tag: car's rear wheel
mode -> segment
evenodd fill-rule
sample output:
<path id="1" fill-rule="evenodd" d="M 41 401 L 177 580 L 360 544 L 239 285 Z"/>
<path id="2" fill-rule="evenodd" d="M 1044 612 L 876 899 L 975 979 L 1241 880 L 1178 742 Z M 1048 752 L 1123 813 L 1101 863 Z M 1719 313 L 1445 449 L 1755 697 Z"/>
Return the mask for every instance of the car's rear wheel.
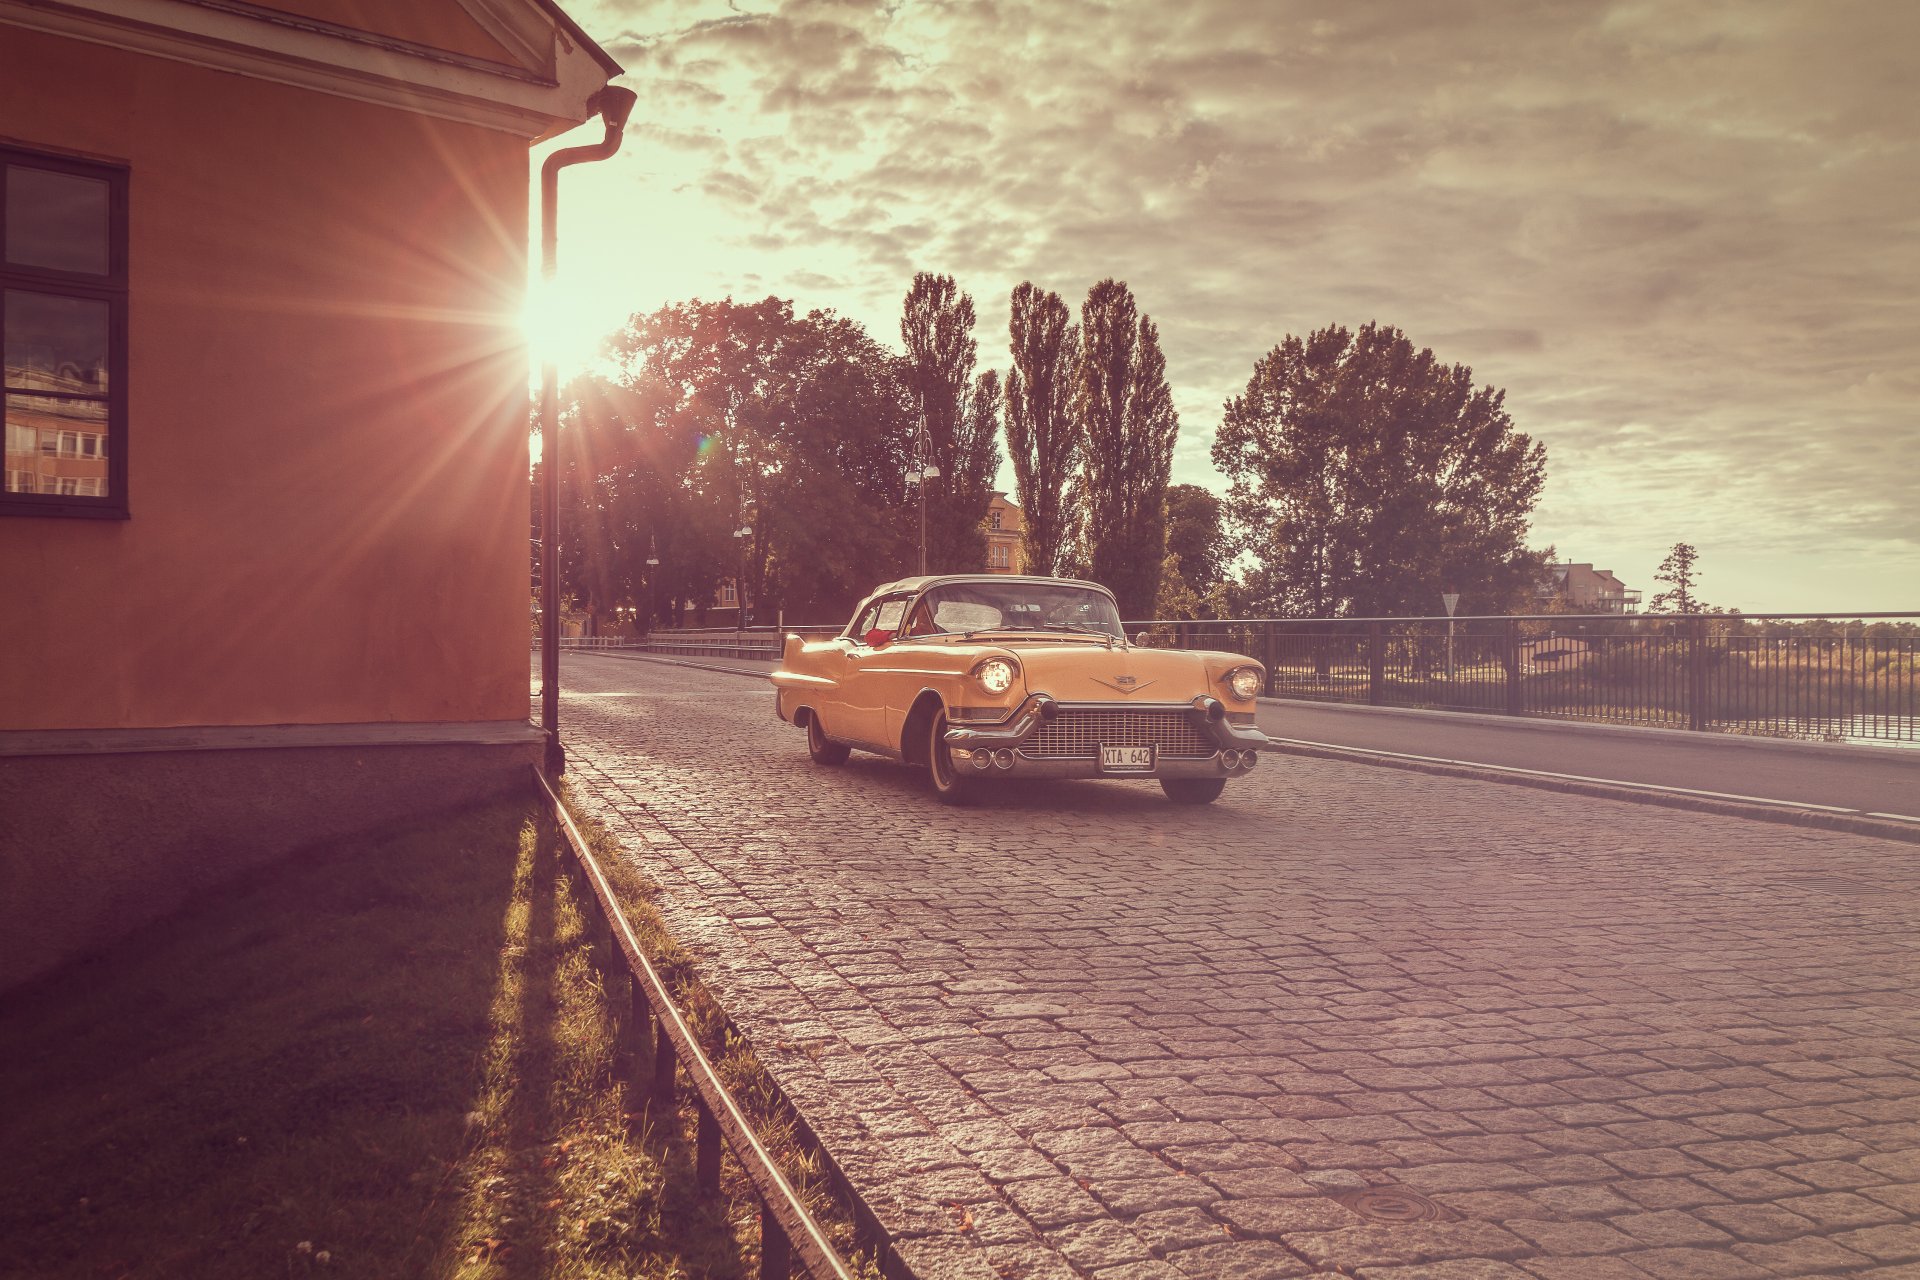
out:
<path id="1" fill-rule="evenodd" d="M 1225 778 L 1166 777 L 1161 779 L 1162 788 L 1169 799 L 1177 803 L 1188 804 L 1205 804 L 1215 800 L 1224 792 Z"/>
<path id="2" fill-rule="evenodd" d="M 954 805 L 966 804 L 973 794 L 973 779 L 956 766 L 950 749 L 945 742 L 945 735 L 948 725 L 944 711 L 937 711 L 930 717 L 928 738 L 924 746 L 929 775 L 936 797 L 944 803 Z"/>
<path id="3" fill-rule="evenodd" d="M 850 747 L 827 739 L 818 713 L 809 713 L 807 720 L 807 744 L 811 759 L 818 764 L 834 766 L 842 764 L 848 759 Z"/>

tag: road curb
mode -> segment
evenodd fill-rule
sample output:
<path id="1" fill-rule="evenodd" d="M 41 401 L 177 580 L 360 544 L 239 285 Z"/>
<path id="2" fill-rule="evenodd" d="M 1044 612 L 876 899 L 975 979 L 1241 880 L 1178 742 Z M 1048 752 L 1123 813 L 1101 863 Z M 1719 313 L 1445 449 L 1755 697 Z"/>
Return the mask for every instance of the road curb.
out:
<path id="1" fill-rule="evenodd" d="M 1920 845 L 1920 825 L 1881 820 L 1852 812 L 1830 812 L 1794 806 L 1747 803 L 1644 786 L 1567 778 L 1514 769 L 1460 762 L 1417 759 L 1359 749 L 1270 738 L 1267 750 L 1271 752 L 1397 769 L 1433 775 L 1532 787 L 1538 789 L 1765 821 L 1777 824 L 1874 836 Z"/>

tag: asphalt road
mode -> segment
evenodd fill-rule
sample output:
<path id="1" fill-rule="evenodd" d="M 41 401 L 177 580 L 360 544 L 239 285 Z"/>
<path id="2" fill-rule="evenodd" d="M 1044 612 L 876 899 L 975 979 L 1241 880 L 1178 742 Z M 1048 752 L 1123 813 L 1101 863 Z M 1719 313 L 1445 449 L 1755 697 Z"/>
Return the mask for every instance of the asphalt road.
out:
<path id="1" fill-rule="evenodd" d="M 1914 1280 L 1920 1258 L 1920 869 L 1910 845 L 1860 836 L 1296 756 L 1274 756 L 1212 807 L 1174 807 L 1149 783 L 1071 782 L 1009 787 L 967 810 L 938 806 L 915 771 L 862 756 L 839 768 L 816 767 L 757 682 L 661 664 L 567 655 L 563 713 L 574 793 L 662 888 L 659 905 L 711 986 L 922 1276 L 1129 1279 L 1345 1275 L 1374 1280 L 1593 1280 L 1831 1274 Z"/>

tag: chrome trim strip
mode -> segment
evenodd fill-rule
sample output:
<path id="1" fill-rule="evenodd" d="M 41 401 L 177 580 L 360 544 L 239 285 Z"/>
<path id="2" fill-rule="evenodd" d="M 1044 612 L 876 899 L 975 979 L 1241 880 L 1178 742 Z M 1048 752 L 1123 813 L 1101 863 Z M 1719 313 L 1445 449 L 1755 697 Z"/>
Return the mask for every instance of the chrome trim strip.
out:
<path id="1" fill-rule="evenodd" d="M 1210 738 L 1222 749 L 1257 749 L 1270 741 L 1265 734 L 1256 728 L 1234 724 L 1226 719 L 1224 705 L 1212 697 L 1202 696 L 1183 708 L 1191 725 L 1197 730 Z M 1216 709 L 1221 713 L 1216 719 L 1212 712 Z"/>
<path id="2" fill-rule="evenodd" d="M 950 722 L 943 739 L 949 746 L 974 750 L 1006 747 L 1017 748 L 1037 730 L 1049 707 L 1060 706 L 1046 694 L 1032 694 L 1025 699 L 1011 718 L 994 727 L 961 727 Z"/>

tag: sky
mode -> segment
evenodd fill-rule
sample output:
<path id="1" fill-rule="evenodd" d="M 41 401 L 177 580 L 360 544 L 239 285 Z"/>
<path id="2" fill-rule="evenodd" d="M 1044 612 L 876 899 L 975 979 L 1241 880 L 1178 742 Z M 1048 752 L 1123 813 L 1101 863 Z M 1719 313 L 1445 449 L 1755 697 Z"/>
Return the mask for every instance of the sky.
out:
<path id="1" fill-rule="evenodd" d="M 1920 6 L 1888 0 L 1660 0 L 1656 3 L 1567 0 L 894 0 L 567 0 L 567 9 L 624 67 L 639 100 L 620 155 L 563 177 L 559 297 L 588 331 L 674 300 L 778 296 L 852 317 L 897 349 L 901 303 L 915 270 L 952 274 L 976 302 L 982 367 L 1006 368 L 1007 295 L 1027 279 L 1078 306 L 1097 279 L 1123 279 L 1159 327 L 1181 421 L 1173 480 L 1225 488 L 1208 455 L 1225 399 L 1244 389 L 1255 361 L 1291 333 L 1378 320 L 1505 392 L 1516 427 L 1546 444 L 1549 476 L 1531 540 L 1655 594 L 1654 569 L 1676 541 L 1698 547 L 1701 597 L 1750 612 L 1920 609 Z"/>

